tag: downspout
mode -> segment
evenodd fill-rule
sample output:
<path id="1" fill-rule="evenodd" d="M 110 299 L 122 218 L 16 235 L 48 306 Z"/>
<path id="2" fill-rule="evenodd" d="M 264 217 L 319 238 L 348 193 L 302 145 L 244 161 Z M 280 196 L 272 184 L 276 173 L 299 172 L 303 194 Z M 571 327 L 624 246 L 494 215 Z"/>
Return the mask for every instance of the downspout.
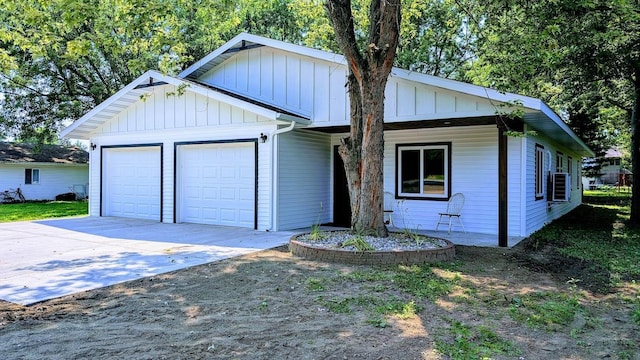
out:
<path id="1" fill-rule="evenodd" d="M 288 127 L 276 130 L 271 133 L 271 152 L 272 156 L 271 173 L 271 187 L 272 185 L 270 201 L 271 199 L 271 222 L 269 230 L 272 231 L 276 231 L 277 223 L 277 212 L 278 198 L 277 194 L 278 186 L 278 159 L 277 152 L 275 148 L 275 144 L 277 139 L 277 136 L 284 133 L 292 131 L 296 125 L 296 121 L 291 121 L 291 123 Z"/>

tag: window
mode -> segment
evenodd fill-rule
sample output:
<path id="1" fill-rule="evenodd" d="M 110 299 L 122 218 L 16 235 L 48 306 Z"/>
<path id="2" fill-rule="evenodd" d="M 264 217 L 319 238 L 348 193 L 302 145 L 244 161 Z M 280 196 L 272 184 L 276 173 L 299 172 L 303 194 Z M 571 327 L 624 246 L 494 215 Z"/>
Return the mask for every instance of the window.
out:
<path id="1" fill-rule="evenodd" d="M 574 177 L 573 159 L 571 157 L 567 157 L 567 166 L 570 179 L 573 179 Z M 572 183 L 571 186 L 573 189 Z"/>
<path id="2" fill-rule="evenodd" d="M 561 152 L 557 152 L 556 155 L 556 172 L 564 172 L 563 154 Z"/>
<path id="3" fill-rule="evenodd" d="M 450 195 L 451 170 L 451 143 L 436 143 L 432 144 L 416 144 L 396 145 L 397 181 L 397 192 L 399 197 L 422 199 L 448 199 Z"/>
<path id="4" fill-rule="evenodd" d="M 31 184 L 39 184 L 40 180 L 39 177 L 39 169 L 25 169 L 25 180 L 24 182 L 26 185 Z"/>
<path id="5" fill-rule="evenodd" d="M 537 144 L 535 146 L 535 199 L 540 200 L 544 198 L 544 146 Z"/>

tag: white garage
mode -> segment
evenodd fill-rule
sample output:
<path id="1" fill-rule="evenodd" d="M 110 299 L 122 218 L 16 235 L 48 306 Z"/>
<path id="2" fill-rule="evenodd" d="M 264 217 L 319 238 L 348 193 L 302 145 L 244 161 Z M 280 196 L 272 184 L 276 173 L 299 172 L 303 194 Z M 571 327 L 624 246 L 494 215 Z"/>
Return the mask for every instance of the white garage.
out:
<path id="1" fill-rule="evenodd" d="M 102 216 L 111 216 L 144 219 L 161 221 L 161 146 L 152 146 L 102 147 L 102 184 L 101 201 Z"/>
<path id="2" fill-rule="evenodd" d="M 176 147 L 177 154 L 176 199 L 176 222 L 183 222 L 256 228 L 256 192 L 257 188 L 256 151 L 256 141 L 242 142 L 178 143 Z"/>

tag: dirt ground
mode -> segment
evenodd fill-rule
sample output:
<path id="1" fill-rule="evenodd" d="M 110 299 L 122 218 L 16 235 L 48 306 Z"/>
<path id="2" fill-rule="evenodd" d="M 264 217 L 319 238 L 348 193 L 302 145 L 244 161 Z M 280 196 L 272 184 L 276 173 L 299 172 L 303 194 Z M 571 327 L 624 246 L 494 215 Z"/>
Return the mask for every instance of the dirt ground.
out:
<path id="1" fill-rule="evenodd" d="M 475 344 L 498 342 L 490 336 L 482 338 L 472 329 L 489 329 L 496 335 L 514 346 L 509 352 L 495 351 L 489 357 L 499 359 L 640 359 L 639 325 L 631 319 L 632 299 L 639 295 L 637 284 L 627 282 L 617 289 L 608 288 L 591 277 L 589 268 L 579 264 L 562 265 L 562 259 L 549 260 L 543 255 L 524 255 L 526 244 L 512 249 L 457 247 L 457 259 L 442 275 L 453 274 L 457 282 L 455 290 L 434 299 L 416 297 L 399 291 L 394 282 L 343 276 L 352 273 L 363 274 L 377 269 L 372 267 L 319 263 L 293 257 L 285 247 L 47 301 L 26 307 L 0 301 L 0 357 L 6 359 L 64 359 L 81 358 L 114 359 L 419 359 L 479 358 L 465 349 Z M 579 295 L 581 310 L 569 324 L 546 328 L 531 326 L 510 316 L 509 309 L 524 294 L 533 292 L 558 292 Z M 373 321 L 371 311 L 360 303 L 345 312 L 330 311 L 326 299 L 372 299 L 392 296 L 415 301 L 420 311 L 408 318 L 392 315 Z M 442 351 L 447 344 L 458 350 Z"/>

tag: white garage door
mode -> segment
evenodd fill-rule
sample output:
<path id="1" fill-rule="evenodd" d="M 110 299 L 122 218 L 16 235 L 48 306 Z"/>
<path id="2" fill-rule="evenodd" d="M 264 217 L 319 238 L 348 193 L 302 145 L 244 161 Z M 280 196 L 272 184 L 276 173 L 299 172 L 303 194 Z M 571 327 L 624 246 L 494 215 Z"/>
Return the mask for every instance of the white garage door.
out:
<path id="1" fill-rule="evenodd" d="M 211 224 L 255 228 L 255 194 L 256 186 L 255 157 L 255 143 L 249 143 L 226 143 L 187 145 L 181 145 L 179 149 L 178 190 L 179 202 L 178 217 L 180 222 Z"/>
<path id="2" fill-rule="evenodd" d="M 132 147 L 104 149 L 103 166 L 103 216 L 112 216 L 156 220 L 160 221 L 160 184 L 161 180 L 160 161 L 160 146 L 150 147 Z"/>

